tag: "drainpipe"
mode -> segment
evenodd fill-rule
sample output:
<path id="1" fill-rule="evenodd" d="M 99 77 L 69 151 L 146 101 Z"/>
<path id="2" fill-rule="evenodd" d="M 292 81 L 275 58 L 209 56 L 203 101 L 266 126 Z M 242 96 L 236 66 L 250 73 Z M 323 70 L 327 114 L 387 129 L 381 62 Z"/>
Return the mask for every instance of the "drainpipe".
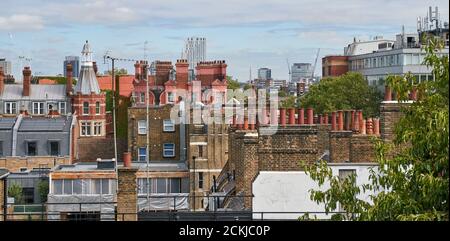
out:
<path id="1" fill-rule="evenodd" d="M 18 129 L 20 126 L 21 122 L 23 118 L 23 116 L 21 113 L 17 118 L 13 128 L 12 139 L 12 152 L 11 156 L 16 156 L 17 144 L 17 135 Z"/>

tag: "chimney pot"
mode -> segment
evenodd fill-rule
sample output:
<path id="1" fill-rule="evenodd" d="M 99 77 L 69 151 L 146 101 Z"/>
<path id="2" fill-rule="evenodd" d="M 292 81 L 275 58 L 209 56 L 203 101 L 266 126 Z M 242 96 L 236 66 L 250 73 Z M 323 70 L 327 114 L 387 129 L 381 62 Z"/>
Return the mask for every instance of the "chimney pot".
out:
<path id="1" fill-rule="evenodd" d="M 124 151 L 123 156 L 124 167 L 131 167 L 131 153 L 129 152 L 125 152 Z"/>
<path id="2" fill-rule="evenodd" d="M 344 129 L 343 116 L 343 112 L 344 111 L 340 110 L 338 112 L 338 130 L 341 131 Z"/>
<path id="3" fill-rule="evenodd" d="M 305 118 L 304 115 L 304 108 L 299 108 L 301 109 L 298 109 L 299 114 L 298 115 L 298 123 L 299 125 L 303 125 L 304 123 Z"/>
<path id="4" fill-rule="evenodd" d="M 290 125 L 294 125 L 295 123 L 295 110 L 294 108 L 290 108 L 289 111 L 289 123 Z"/>
<path id="5" fill-rule="evenodd" d="M 332 131 L 336 131 L 336 112 L 332 112 L 331 120 L 332 124 Z"/>
<path id="6" fill-rule="evenodd" d="M 310 125 L 314 124 L 314 113 L 313 108 L 307 108 L 307 123 L 305 123 Z"/>
<path id="7" fill-rule="evenodd" d="M 391 101 L 392 99 L 392 93 L 390 88 L 387 84 L 385 87 L 385 95 L 384 100 L 387 101 Z"/>

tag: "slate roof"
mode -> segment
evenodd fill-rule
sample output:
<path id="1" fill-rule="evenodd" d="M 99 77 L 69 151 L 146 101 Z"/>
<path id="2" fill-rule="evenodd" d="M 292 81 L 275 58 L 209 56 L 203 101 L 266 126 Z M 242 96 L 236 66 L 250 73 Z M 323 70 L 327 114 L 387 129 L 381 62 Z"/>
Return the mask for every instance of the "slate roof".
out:
<path id="1" fill-rule="evenodd" d="M 71 122 L 73 117 L 69 116 L 69 117 L 44 118 L 33 117 L 31 118 L 27 117 L 23 119 L 19 127 L 18 131 L 21 132 L 66 132 L 70 131 Z"/>
<path id="2" fill-rule="evenodd" d="M 57 84 L 58 85 L 46 85 L 32 84 L 30 87 L 30 96 L 23 96 L 23 84 L 6 84 L 4 91 L 0 94 L 0 98 L 4 100 L 43 100 L 47 99 L 52 100 L 64 100 L 67 98 L 66 93 L 66 86 Z"/>
<path id="3" fill-rule="evenodd" d="M 79 76 L 79 80 L 74 88 L 74 93 L 80 93 L 84 95 L 88 95 L 92 93 L 96 94 L 100 94 L 100 88 L 94 71 L 93 66 L 86 65 L 82 65 L 81 68 Z"/>
<path id="4" fill-rule="evenodd" d="M 15 123 L 16 119 L 17 118 L 0 118 L 0 130 L 11 130 L 13 127 Z"/>

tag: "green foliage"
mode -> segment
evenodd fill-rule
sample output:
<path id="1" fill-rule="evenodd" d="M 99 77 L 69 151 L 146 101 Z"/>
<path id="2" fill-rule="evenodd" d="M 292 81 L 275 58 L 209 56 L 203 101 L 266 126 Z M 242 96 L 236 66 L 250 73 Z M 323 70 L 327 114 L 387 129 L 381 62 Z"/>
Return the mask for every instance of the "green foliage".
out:
<path id="1" fill-rule="evenodd" d="M 296 107 L 296 100 L 297 100 L 296 96 L 288 96 L 286 97 L 281 100 L 280 107 L 285 108 L 292 108 Z"/>
<path id="2" fill-rule="evenodd" d="M 367 82 L 360 73 L 351 72 L 338 77 L 322 79 L 318 84 L 311 85 L 309 90 L 305 95 L 300 98 L 301 107 L 313 107 L 317 113 L 331 112 L 333 111 L 345 109 L 362 109 L 365 116 L 378 116 L 380 104 L 382 100 L 382 93 L 374 86 L 369 86 Z"/>
<path id="3" fill-rule="evenodd" d="M 125 97 L 117 94 L 116 99 L 116 119 L 117 137 L 120 138 L 127 138 L 128 134 L 128 107 L 132 106 L 131 105 L 131 102 L 130 97 Z M 106 111 L 108 112 L 112 112 L 113 108 L 113 91 L 111 90 L 103 90 L 104 93 L 105 91 L 106 97 Z M 117 83 L 116 86 L 120 86 Z M 116 91 L 119 92 L 119 90 Z"/>
<path id="4" fill-rule="evenodd" d="M 33 78 L 33 83 L 39 83 L 39 80 L 42 79 L 48 79 L 55 80 L 57 84 L 66 84 L 67 80 L 67 78 L 62 76 L 38 76 Z M 73 80 L 73 85 L 77 84 L 76 83 L 76 81 L 74 78 Z"/>
<path id="5" fill-rule="evenodd" d="M 40 180 L 38 183 L 38 191 L 40 198 L 40 199 L 42 202 L 46 202 L 47 201 L 47 197 L 49 192 L 49 181 L 47 180 Z"/>
<path id="6" fill-rule="evenodd" d="M 128 74 L 126 69 L 122 68 L 118 69 L 120 68 L 115 68 L 114 71 L 115 69 L 114 74 L 116 76 L 122 75 L 126 75 Z M 110 70 L 104 72 L 106 73 L 104 74 L 108 75 L 112 75 L 112 71 Z"/>
<path id="7" fill-rule="evenodd" d="M 319 203 L 324 203 L 327 212 L 336 210 L 338 202 L 345 210 L 347 214 L 343 216 L 349 220 L 448 220 L 449 204 L 449 101 L 448 89 L 449 75 L 448 57 L 440 57 L 436 55 L 437 49 L 442 48 L 442 43 L 432 37 L 425 48 L 427 53 L 424 63 L 433 69 L 434 81 L 417 83 L 411 75 L 402 76 L 392 76 L 387 79 L 387 83 L 398 95 L 400 103 L 408 99 L 408 92 L 414 88 L 418 89 L 418 100 L 402 109 L 404 115 L 395 126 L 396 137 L 392 143 L 388 143 L 381 140 L 375 140 L 376 158 L 379 165 L 378 172 L 371 170 L 369 178 L 370 184 L 356 186 L 354 178 L 339 183 L 336 178 L 330 174 L 331 170 L 323 162 L 316 166 L 304 166 L 307 173 L 322 186 L 326 182 L 331 184 L 329 189 L 325 191 L 311 190 L 311 199 Z M 377 192 L 371 198 L 371 204 L 355 198 L 357 194 L 369 190 Z M 357 215 L 348 216 L 351 212 Z"/>
<path id="8" fill-rule="evenodd" d="M 16 204 L 20 204 L 23 203 L 23 199 L 22 188 L 19 184 L 15 183 L 14 183 L 8 187 L 8 195 L 9 197 L 13 197 Z"/>
<path id="9" fill-rule="evenodd" d="M 227 88 L 230 89 L 235 90 L 240 88 L 240 83 L 231 76 L 226 76 L 227 84 Z"/>

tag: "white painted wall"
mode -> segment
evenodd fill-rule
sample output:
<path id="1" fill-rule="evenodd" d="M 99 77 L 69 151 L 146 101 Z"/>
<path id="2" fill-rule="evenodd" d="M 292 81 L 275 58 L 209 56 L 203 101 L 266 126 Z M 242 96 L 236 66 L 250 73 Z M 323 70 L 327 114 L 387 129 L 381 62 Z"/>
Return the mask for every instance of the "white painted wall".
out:
<path id="1" fill-rule="evenodd" d="M 311 217 L 313 216 L 312 212 L 325 212 L 323 204 L 317 204 L 310 199 L 310 189 L 319 190 L 318 184 L 316 183 L 302 171 L 261 171 L 253 183 L 253 219 L 296 219 L 304 214 L 299 212 L 309 212 Z M 352 169 L 356 170 L 357 179 L 355 183 L 359 186 L 363 184 L 369 183 L 368 177 L 370 176 L 369 167 L 377 167 L 372 164 L 363 164 L 345 163 L 330 165 L 334 175 L 339 175 L 339 169 Z M 359 194 L 358 198 L 369 201 L 369 195 L 374 193 L 367 192 Z M 296 213 L 276 213 L 272 214 L 266 213 L 262 214 L 259 212 L 298 212 Z M 316 214 L 318 218 L 327 218 L 326 214 Z M 321 190 L 325 190 L 329 188 L 329 184 L 325 183 Z"/>

